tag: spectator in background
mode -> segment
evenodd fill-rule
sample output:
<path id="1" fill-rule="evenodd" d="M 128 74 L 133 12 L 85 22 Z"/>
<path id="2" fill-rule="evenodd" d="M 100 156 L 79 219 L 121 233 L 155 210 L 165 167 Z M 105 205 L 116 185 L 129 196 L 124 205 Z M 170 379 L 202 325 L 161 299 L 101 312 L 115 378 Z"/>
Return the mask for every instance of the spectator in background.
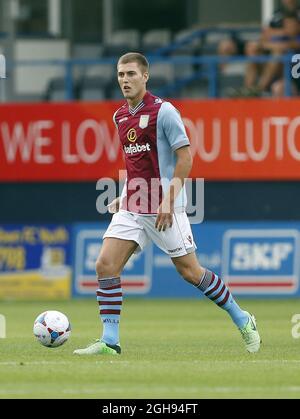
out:
<path id="1" fill-rule="evenodd" d="M 300 8 L 298 7 L 297 0 L 281 0 L 282 4 L 280 9 L 276 10 L 270 22 L 269 26 L 263 29 L 260 40 L 256 42 L 252 41 L 245 44 L 245 54 L 249 57 L 265 54 L 269 54 L 275 57 L 281 56 L 289 51 L 296 51 L 300 46 L 299 34 L 300 32 Z M 272 89 L 273 82 L 274 84 L 274 91 L 282 90 L 283 82 L 277 83 L 278 80 L 282 78 L 282 64 L 277 61 L 265 63 L 248 63 L 246 70 L 244 95 L 251 96 L 259 96 L 264 92 Z"/>
<path id="2" fill-rule="evenodd" d="M 219 56 L 223 56 L 227 57 L 228 56 L 243 55 L 244 53 L 244 47 L 243 43 L 239 40 L 233 37 L 227 39 L 223 39 L 218 45 L 218 47 L 217 52 Z M 238 62 L 235 62 L 231 63 L 222 63 L 219 68 L 223 75 L 224 74 L 230 74 L 238 72 L 240 72 L 235 69 L 240 70 L 241 64 Z"/>

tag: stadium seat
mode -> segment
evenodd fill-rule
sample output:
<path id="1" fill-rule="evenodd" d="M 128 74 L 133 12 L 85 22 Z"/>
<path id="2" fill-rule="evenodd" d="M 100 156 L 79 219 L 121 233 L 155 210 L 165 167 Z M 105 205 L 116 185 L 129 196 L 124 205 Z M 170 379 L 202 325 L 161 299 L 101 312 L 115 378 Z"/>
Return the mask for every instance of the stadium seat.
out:
<path id="1" fill-rule="evenodd" d="M 165 78 L 163 77 L 151 77 L 148 82 L 147 85 L 147 89 L 151 91 L 154 95 L 160 96 L 164 96 L 167 95 L 168 97 L 167 90 L 167 86 L 168 84 Z"/>
<path id="2" fill-rule="evenodd" d="M 194 73 L 195 69 L 194 68 L 194 64 L 187 62 L 181 61 L 183 62 L 179 62 L 173 63 L 174 73 L 174 77 L 175 79 L 179 79 L 191 77 Z M 172 53 L 170 57 L 175 58 L 186 57 L 187 56 L 186 52 L 185 54 L 183 53 L 181 54 L 176 51 L 177 52 Z"/>
<path id="3" fill-rule="evenodd" d="M 154 29 L 145 33 L 142 37 L 142 50 L 145 54 L 155 52 L 155 50 L 165 46 L 171 43 L 171 31 L 167 29 Z"/>
<path id="4" fill-rule="evenodd" d="M 78 99 L 83 100 L 103 100 L 107 98 L 107 79 L 100 77 L 93 76 L 95 77 L 85 77 L 79 82 L 78 87 Z"/>
<path id="5" fill-rule="evenodd" d="M 174 68 L 172 63 L 168 62 L 159 62 L 151 64 L 150 65 L 150 78 L 162 78 L 167 82 L 172 82 L 174 78 Z"/>
<path id="6" fill-rule="evenodd" d="M 261 35 L 261 29 L 259 28 L 251 30 L 237 30 L 236 32 L 236 36 L 240 41 L 244 42 L 253 41 L 257 41 L 260 39 Z"/>
<path id="7" fill-rule="evenodd" d="M 185 86 L 178 92 L 178 96 L 181 98 L 194 99 L 199 99 L 203 98 L 203 99 L 208 97 L 208 81 L 209 80 L 201 78 L 203 79 L 197 79 L 192 81 Z"/>
<path id="8" fill-rule="evenodd" d="M 244 76 L 245 74 L 245 70 L 246 64 L 241 62 L 235 61 L 233 62 L 227 62 L 225 66 L 222 71 L 222 75 L 229 76 L 240 75 Z"/>
<path id="9" fill-rule="evenodd" d="M 114 78 L 116 77 L 116 65 L 107 63 L 100 63 L 98 64 L 91 64 L 87 65 L 85 70 L 84 75 L 90 77 L 100 77 L 108 82 L 109 82 Z"/>
<path id="10" fill-rule="evenodd" d="M 131 49 L 130 46 L 125 43 L 124 44 L 118 45 L 113 45 L 107 44 L 104 46 L 104 50 L 103 55 L 106 57 L 115 57 L 117 58 L 123 55 L 129 51 L 132 51 L 132 47 Z"/>
<path id="11" fill-rule="evenodd" d="M 58 77 L 50 80 L 47 87 L 45 94 L 43 95 L 43 99 L 47 101 L 65 101 L 66 99 L 66 95 L 65 78 L 63 77 Z"/>
<path id="12" fill-rule="evenodd" d="M 103 53 L 103 45 L 99 44 L 88 44 L 84 43 L 82 44 L 75 44 L 72 49 L 72 58 L 75 59 L 93 59 L 101 57 Z"/>
<path id="13" fill-rule="evenodd" d="M 149 89 L 153 94 L 157 94 L 159 96 L 168 95 L 168 87 L 174 80 L 174 68 L 172 63 L 166 62 L 156 63 L 150 65 L 150 77 L 147 85 Z"/>
<path id="14" fill-rule="evenodd" d="M 98 59 L 102 56 L 103 52 L 103 45 L 82 43 L 84 44 L 75 44 L 72 49 L 72 58 L 82 60 Z M 84 75 L 89 67 L 87 65 L 75 64 L 73 67 L 73 73 L 74 77 L 78 79 Z"/>
<path id="15" fill-rule="evenodd" d="M 175 54 L 186 55 L 195 55 L 199 53 L 201 49 L 202 43 L 202 37 L 197 37 L 179 47 L 174 51 Z M 174 43 L 179 42 L 188 37 L 192 35 L 195 31 L 194 29 L 183 29 L 185 30 L 178 31 L 174 36 Z"/>
<path id="16" fill-rule="evenodd" d="M 103 51 L 103 56 L 113 56 L 118 57 L 130 51 L 138 51 L 140 44 L 140 33 L 136 30 L 120 30 L 113 33 L 110 39 L 105 43 Z"/>
<path id="17" fill-rule="evenodd" d="M 110 86 L 112 82 L 116 77 L 116 67 L 112 64 L 102 63 L 104 64 L 91 64 L 86 66 L 85 71 L 81 76 L 78 82 L 76 92 L 77 90 L 77 97 L 82 100 L 103 100 L 109 96 L 109 92 Z"/>
<path id="18" fill-rule="evenodd" d="M 231 75 L 219 75 L 218 82 L 218 90 L 219 88 L 218 96 L 222 98 L 234 96 L 236 90 L 241 88 L 244 84 L 244 75 L 242 74 L 233 74 Z"/>

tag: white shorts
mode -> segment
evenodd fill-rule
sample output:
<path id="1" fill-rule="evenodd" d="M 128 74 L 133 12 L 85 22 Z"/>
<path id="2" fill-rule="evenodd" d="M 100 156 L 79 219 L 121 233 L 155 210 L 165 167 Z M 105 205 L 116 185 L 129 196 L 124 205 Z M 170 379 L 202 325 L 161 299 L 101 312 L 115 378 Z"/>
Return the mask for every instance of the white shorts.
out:
<path id="1" fill-rule="evenodd" d="M 133 213 L 123 210 L 121 210 L 113 215 L 111 222 L 102 239 L 109 237 L 135 241 L 138 245 L 135 253 L 142 251 L 149 242 L 151 240 L 162 250 L 171 257 L 179 257 L 194 252 L 196 248 L 193 237 L 190 224 L 186 212 L 176 213 L 173 216 L 173 223 L 172 227 L 160 232 L 155 228 L 156 216 L 146 216 Z"/>

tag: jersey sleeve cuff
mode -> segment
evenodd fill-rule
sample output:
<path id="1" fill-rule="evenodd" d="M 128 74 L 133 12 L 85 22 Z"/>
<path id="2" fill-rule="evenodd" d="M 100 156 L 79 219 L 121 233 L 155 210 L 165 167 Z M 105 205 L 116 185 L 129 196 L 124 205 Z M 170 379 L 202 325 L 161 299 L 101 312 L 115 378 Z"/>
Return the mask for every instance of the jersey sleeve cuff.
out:
<path id="1" fill-rule="evenodd" d="M 190 146 L 190 144 L 189 140 L 185 139 L 184 139 L 180 141 L 179 141 L 175 144 L 172 146 L 172 151 L 174 151 L 184 146 Z"/>

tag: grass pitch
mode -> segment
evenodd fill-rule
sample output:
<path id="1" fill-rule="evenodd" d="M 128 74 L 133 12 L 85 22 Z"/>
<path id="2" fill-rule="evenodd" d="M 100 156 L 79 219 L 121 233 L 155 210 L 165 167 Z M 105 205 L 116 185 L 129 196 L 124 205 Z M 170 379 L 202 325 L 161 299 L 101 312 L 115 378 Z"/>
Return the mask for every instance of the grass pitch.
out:
<path id="1" fill-rule="evenodd" d="M 0 398 L 96 398 L 100 399 L 161 398 L 194 399 L 207 398 L 300 398 L 300 339 L 294 339 L 291 334 L 293 314 L 300 313 L 299 300 L 239 300 L 241 306 L 256 315 L 263 344 L 259 354 L 248 354 L 245 350 L 239 333 L 226 313 L 207 300 L 146 300 L 125 298 L 121 323 L 121 341 L 123 354 L 119 357 L 109 356 L 80 357 L 72 355 L 73 349 L 85 346 L 99 336 L 99 325 L 97 305 L 92 299 L 63 302 L 0 302 L 0 312 L 7 317 L 7 339 L 0 339 Z M 36 342 L 32 333 L 33 321 L 39 313 L 49 309 L 63 311 L 69 318 L 73 328 L 70 340 L 60 348 L 45 348 Z"/>

